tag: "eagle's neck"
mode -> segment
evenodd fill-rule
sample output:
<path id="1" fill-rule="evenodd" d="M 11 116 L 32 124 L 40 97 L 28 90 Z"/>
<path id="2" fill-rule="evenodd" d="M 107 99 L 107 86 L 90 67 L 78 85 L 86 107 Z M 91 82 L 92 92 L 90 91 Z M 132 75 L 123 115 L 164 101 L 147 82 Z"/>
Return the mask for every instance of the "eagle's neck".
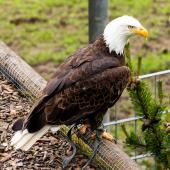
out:
<path id="1" fill-rule="evenodd" d="M 120 61 L 121 65 L 125 65 L 125 60 L 124 53 L 118 54 L 114 51 L 111 51 L 111 53 L 108 46 L 107 46 L 103 36 L 100 36 L 93 44 L 98 50 L 99 51 L 104 54 L 104 55 L 108 57 L 108 56 L 111 57 L 115 58 L 115 57 Z"/>

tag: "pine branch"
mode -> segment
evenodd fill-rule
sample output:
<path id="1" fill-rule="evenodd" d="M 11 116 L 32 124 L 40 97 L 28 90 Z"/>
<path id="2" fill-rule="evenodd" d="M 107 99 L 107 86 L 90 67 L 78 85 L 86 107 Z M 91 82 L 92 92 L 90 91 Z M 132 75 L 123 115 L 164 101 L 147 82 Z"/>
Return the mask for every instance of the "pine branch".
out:
<path id="1" fill-rule="evenodd" d="M 158 90 L 159 103 L 162 104 L 163 100 L 163 94 L 162 81 L 159 81 L 157 82 Z"/>
<path id="2" fill-rule="evenodd" d="M 142 59 L 141 55 L 139 58 L 138 56 L 138 61 L 137 74 L 139 76 L 141 72 Z"/>
<path id="3" fill-rule="evenodd" d="M 121 127 L 123 131 L 127 138 L 126 139 L 126 143 L 130 146 L 134 148 L 141 148 L 139 149 L 144 148 L 142 149 L 146 148 L 146 146 L 143 142 L 141 138 L 140 139 L 138 135 L 133 132 L 129 133 L 131 134 L 128 133 L 126 128 L 124 124 L 122 125 L 121 126 Z"/>
<path id="4" fill-rule="evenodd" d="M 131 71 L 130 76 L 130 80 L 134 79 L 133 78 L 133 69 L 134 71 L 133 66 L 131 59 L 130 50 L 130 43 L 128 43 L 127 45 L 126 43 L 125 50 L 125 57 L 127 61 L 126 60 L 128 67 L 129 67 Z"/>
<path id="5" fill-rule="evenodd" d="M 156 156 L 156 160 L 160 163 L 166 168 L 167 168 L 168 164 L 169 157 L 167 157 L 168 153 L 170 155 L 170 151 L 168 152 L 167 151 L 167 143 L 170 142 L 170 137 L 168 138 L 167 139 L 167 134 L 165 130 L 162 125 L 161 119 L 162 114 L 161 113 L 165 110 L 165 106 L 162 105 L 163 98 L 162 83 L 158 81 L 158 93 L 159 101 L 158 103 L 154 97 L 153 97 L 150 89 L 146 83 L 141 81 L 136 81 L 136 80 L 132 78 L 132 75 L 134 75 L 134 70 L 132 67 L 129 50 L 128 49 L 128 54 L 125 56 L 128 56 L 127 62 L 131 70 L 131 83 L 129 85 L 127 89 L 132 102 L 134 106 L 134 109 L 137 114 L 141 116 L 144 116 L 142 128 L 143 132 L 143 137 L 145 141 L 146 145 L 146 150 L 152 153 Z M 136 148 L 138 143 L 140 145 L 139 138 L 136 134 L 132 133 L 131 134 L 131 135 L 128 134 L 126 143 L 133 145 Z M 138 73 L 140 73 L 140 71 L 141 61 L 138 61 Z M 168 141 L 165 145 L 165 140 Z M 170 144 L 169 143 L 168 147 L 170 148 Z"/>

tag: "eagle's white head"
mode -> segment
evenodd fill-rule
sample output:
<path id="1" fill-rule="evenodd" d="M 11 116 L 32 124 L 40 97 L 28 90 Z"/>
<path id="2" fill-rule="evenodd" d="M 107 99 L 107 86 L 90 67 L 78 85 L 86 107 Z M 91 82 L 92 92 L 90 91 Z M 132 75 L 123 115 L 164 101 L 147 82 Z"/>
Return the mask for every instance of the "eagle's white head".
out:
<path id="1" fill-rule="evenodd" d="M 119 17 L 113 20 L 105 27 L 104 34 L 104 39 L 108 47 L 110 52 L 113 51 L 114 51 L 118 54 L 122 54 L 125 46 L 127 42 L 129 37 L 136 34 L 142 36 L 146 38 L 148 37 L 148 33 L 147 31 L 141 24 L 138 20 L 130 16 L 121 16 L 123 17 Z"/>

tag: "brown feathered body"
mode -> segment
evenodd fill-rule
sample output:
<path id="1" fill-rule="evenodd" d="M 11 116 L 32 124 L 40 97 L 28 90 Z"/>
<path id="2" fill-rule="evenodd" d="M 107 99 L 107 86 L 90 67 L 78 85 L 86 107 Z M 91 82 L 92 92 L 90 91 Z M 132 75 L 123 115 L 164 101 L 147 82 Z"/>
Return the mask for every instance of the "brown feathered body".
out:
<path id="1" fill-rule="evenodd" d="M 110 53 L 108 48 L 105 43 L 102 35 L 94 43 L 87 46 L 79 50 L 67 59 L 57 68 L 56 72 L 53 77 L 48 83 L 46 87 L 43 91 L 42 96 L 37 100 L 30 113 L 24 122 L 23 129 L 28 129 L 28 132 L 32 133 L 37 131 L 47 124 L 54 125 L 62 125 L 60 124 L 71 125 L 77 123 L 81 123 L 88 120 L 93 130 L 100 126 L 102 122 L 103 117 L 107 110 L 114 105 L 121 95 L 128 82 L 130 73 L 129 68 L 125 64 L 123 55 L 118 55 L 114 52 Z"/>

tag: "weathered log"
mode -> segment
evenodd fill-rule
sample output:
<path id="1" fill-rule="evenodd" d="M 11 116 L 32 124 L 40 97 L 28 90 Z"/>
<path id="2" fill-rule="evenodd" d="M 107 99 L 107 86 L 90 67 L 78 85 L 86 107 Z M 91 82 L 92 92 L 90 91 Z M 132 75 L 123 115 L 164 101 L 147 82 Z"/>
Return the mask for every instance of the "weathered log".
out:
<path id="1" fill-rule="evenodd" d="M 9 48 L 2 42 L 0 42 L 0 72 L 1 72 L 20 89 L 24 94 L 35 97 L 36 98 L 40 95 L 42 90 L 45 86 L 46 85 L 46 81 L 31 67 L 24 61 L 14 52 Z M 103 169 L 128 170 L 139 170 L 138 166 L 135 162 L 131 160 L 129 156 L 125 153 L 115 144 L 111 142 L 103 140 L 99 147 L 97 153 L 97 155 L 93 161 Z M 80 150 L 85 154 L 90 157 L 92 154 L 92 150 L 94 146 L 93 141 L 89 136 L 93 133 L 91 132 L 83 136 L 77 137 L 77 135 L 73 133 L 73 140 L 77 145 Z M 61 132 L 65 137 L 67 133 L 69 129 L 69 128 L 65 126 L 62 127 Z"/>

